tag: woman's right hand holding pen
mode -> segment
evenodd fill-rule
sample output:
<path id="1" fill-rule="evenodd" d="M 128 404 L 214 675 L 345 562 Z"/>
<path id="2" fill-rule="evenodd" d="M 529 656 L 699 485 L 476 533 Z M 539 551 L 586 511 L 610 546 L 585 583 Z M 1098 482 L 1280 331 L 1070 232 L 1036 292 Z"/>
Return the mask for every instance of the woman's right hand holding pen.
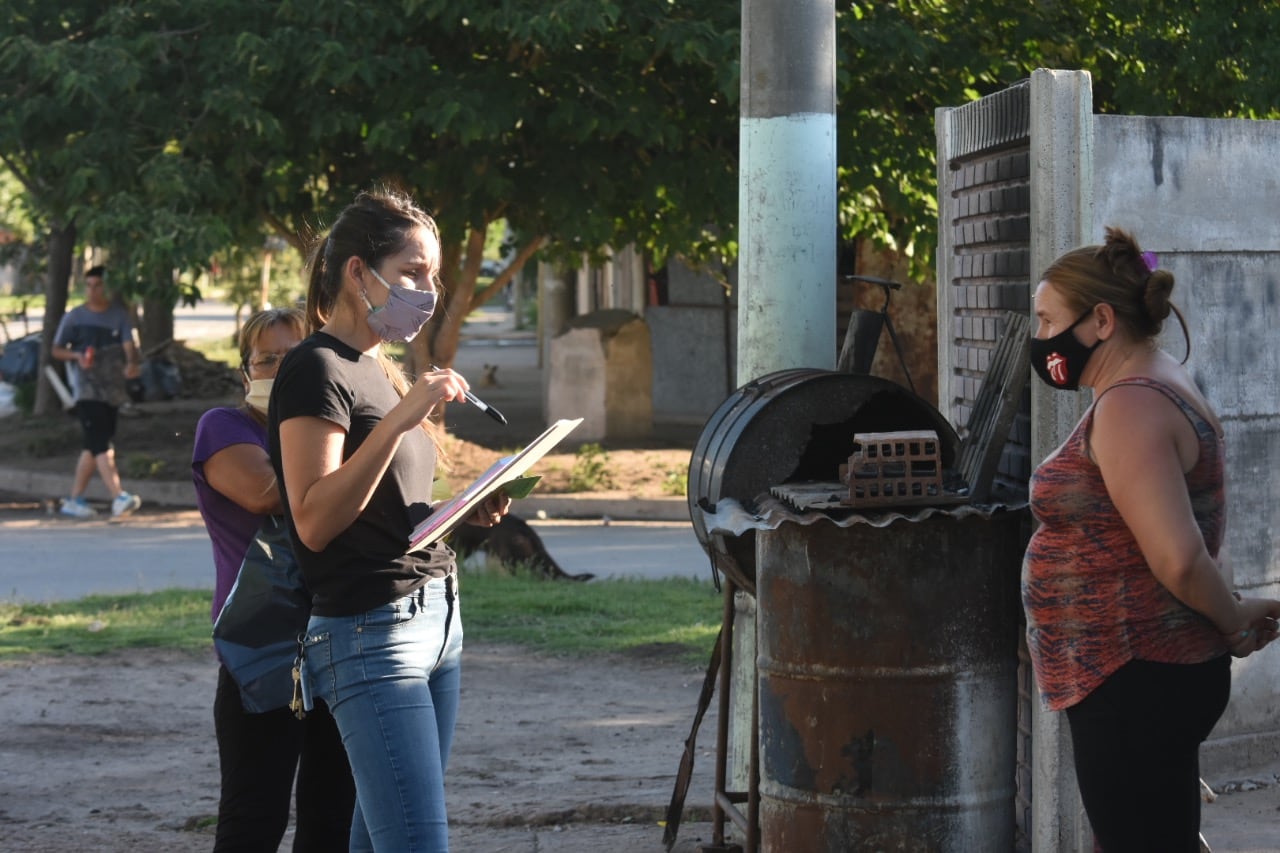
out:
<path id="1" fill-rule="evenodd" d="M 401 432 L 405 432 L 420 425 L 441 403 L 456 400 L 464 400 L 469 385 L 461 375 L 449 369 L 441 369 L 422 373 L 410 388 L 403 399 L 388 414 L 388 418 L 395 416 Z"/>

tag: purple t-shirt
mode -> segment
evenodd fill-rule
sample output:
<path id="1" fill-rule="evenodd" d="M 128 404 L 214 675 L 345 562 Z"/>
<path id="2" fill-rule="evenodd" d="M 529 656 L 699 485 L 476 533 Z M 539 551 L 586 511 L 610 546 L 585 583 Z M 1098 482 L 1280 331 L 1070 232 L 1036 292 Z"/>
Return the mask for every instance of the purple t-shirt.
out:
<path id="1" fill-rule="evenodd" d="M 192 463 L 192 472 L 198 507 L 203 518 L 212 544 L 215 568 L 215 585 L 211 615 L 216 620 L 235 581 L 249 545 L 261 524 L 263 517 L 245 509 L 210 486 L 204 475 L 204 463 L 219 451 L 235 444 L 251 444 L 266 450 L 266 429 L 242 408 L 222 407 L 209 410 L 199 419 L 195 433 Z"/>

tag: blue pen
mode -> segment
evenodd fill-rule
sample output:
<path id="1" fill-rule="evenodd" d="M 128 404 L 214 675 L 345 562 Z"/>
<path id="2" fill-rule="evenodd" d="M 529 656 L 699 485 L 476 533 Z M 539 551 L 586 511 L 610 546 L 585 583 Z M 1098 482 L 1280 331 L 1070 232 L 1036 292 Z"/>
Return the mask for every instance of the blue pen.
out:
<path id="1" fill-rule="evenodd" d="M 468 390 L 464 392 L 465 399 L 498 422 L 504 425 L 508 424 L 507 420 L 500 411 L 486 403 Z M 431 370 L 436 371 L 441 370 L 436 365 L 430 365 Z"/>

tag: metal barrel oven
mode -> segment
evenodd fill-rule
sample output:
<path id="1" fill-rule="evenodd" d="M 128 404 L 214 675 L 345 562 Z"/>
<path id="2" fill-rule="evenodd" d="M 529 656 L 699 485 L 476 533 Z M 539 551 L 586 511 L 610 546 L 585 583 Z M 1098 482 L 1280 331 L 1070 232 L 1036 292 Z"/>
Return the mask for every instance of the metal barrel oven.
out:
<path id="1" fill-rule="evenodd" d="M 751 783 L 745 793 L 729 790 L 724 770 L 727 741 L 723 724 L 718 743 L 716 806 L 747 830 L 748 849 L 777 853 L 871 850 L 929 851 L 1011 850 L 1015 844 L 1018 575 L 1028 524 L 1025 507 L 958 505 L 955 500 L 913 509 L 834 507 L 817 512 L 797 509 L 768 493 L 787 484 L 833 482 L 853 451 L 855 433 L 936 432 L 941 469 L 956 469 L 962 448 L 954 429 L 932 405 L 898 384 L 868 375 L 798 369 L 772 373 L 740 388 L 708 420 L 692 454 L 687 495 L 695 534 L 732 585 L 755 596 L 754 644 L 729 657 L 733 640 L 721 640 L 724 659 L 747 664 L 755 673 Z M 721 715 L 727 716 L 730 678 L 722 672 Z M 746 817 L 732 808 L 747 802 Z M 713 818 L 718 833 L 723 819 L 717 811 Z"/>
<path id="2" fill-rule="evenodd" d="M 729 396 L 707 421 L 691 455 L 687 495 L 694 531 L 715 566 L 729 575 L 739 587 L 754 592 L 755 559 L 753 534 L 731 537 L 708 533 L 701 508 L 712 509 L 719 500 L 731 497 L 746 507 L 773 485 L 795 480 L 834 480 L 840 464 L 852 453 L 854 433 L 928 428 L 938 434 L 944 468 L 954 465 L 960 442 L 953 427 L 931 404 L 900 385 L 878 377 L 814 369 L 790 369 L 769 374 L 748 383 Z"/>
<path id="3" fill-rule="evenodd" d="M 1018 611 L 1017 592 L 1026 513 L 1013 510 L 963 507 L 951 510 L 926 510 L 888 522 L 866 517 L 804 524 L 788 523 L 758 532 L 757 593 L 761 850 L 843 853 L 850 850 L 961 851 L 1014 849 Z"/>

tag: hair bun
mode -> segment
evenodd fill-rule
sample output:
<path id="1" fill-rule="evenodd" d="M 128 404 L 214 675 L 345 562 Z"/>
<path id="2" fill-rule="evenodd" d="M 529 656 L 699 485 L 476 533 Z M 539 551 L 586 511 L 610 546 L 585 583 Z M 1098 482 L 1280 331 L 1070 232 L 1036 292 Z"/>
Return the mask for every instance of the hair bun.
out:
<path id="1" fill-rule="evenodd" d="M 1168 270 L 1158 269 L 1151 272 L 1142 286 L 1142 303 L 1147 313 L 1156 324 L 1162 323 L 1168 316 L 1171 310 L 1170 296 L 1174 285 L 1174 276 Z"/>

